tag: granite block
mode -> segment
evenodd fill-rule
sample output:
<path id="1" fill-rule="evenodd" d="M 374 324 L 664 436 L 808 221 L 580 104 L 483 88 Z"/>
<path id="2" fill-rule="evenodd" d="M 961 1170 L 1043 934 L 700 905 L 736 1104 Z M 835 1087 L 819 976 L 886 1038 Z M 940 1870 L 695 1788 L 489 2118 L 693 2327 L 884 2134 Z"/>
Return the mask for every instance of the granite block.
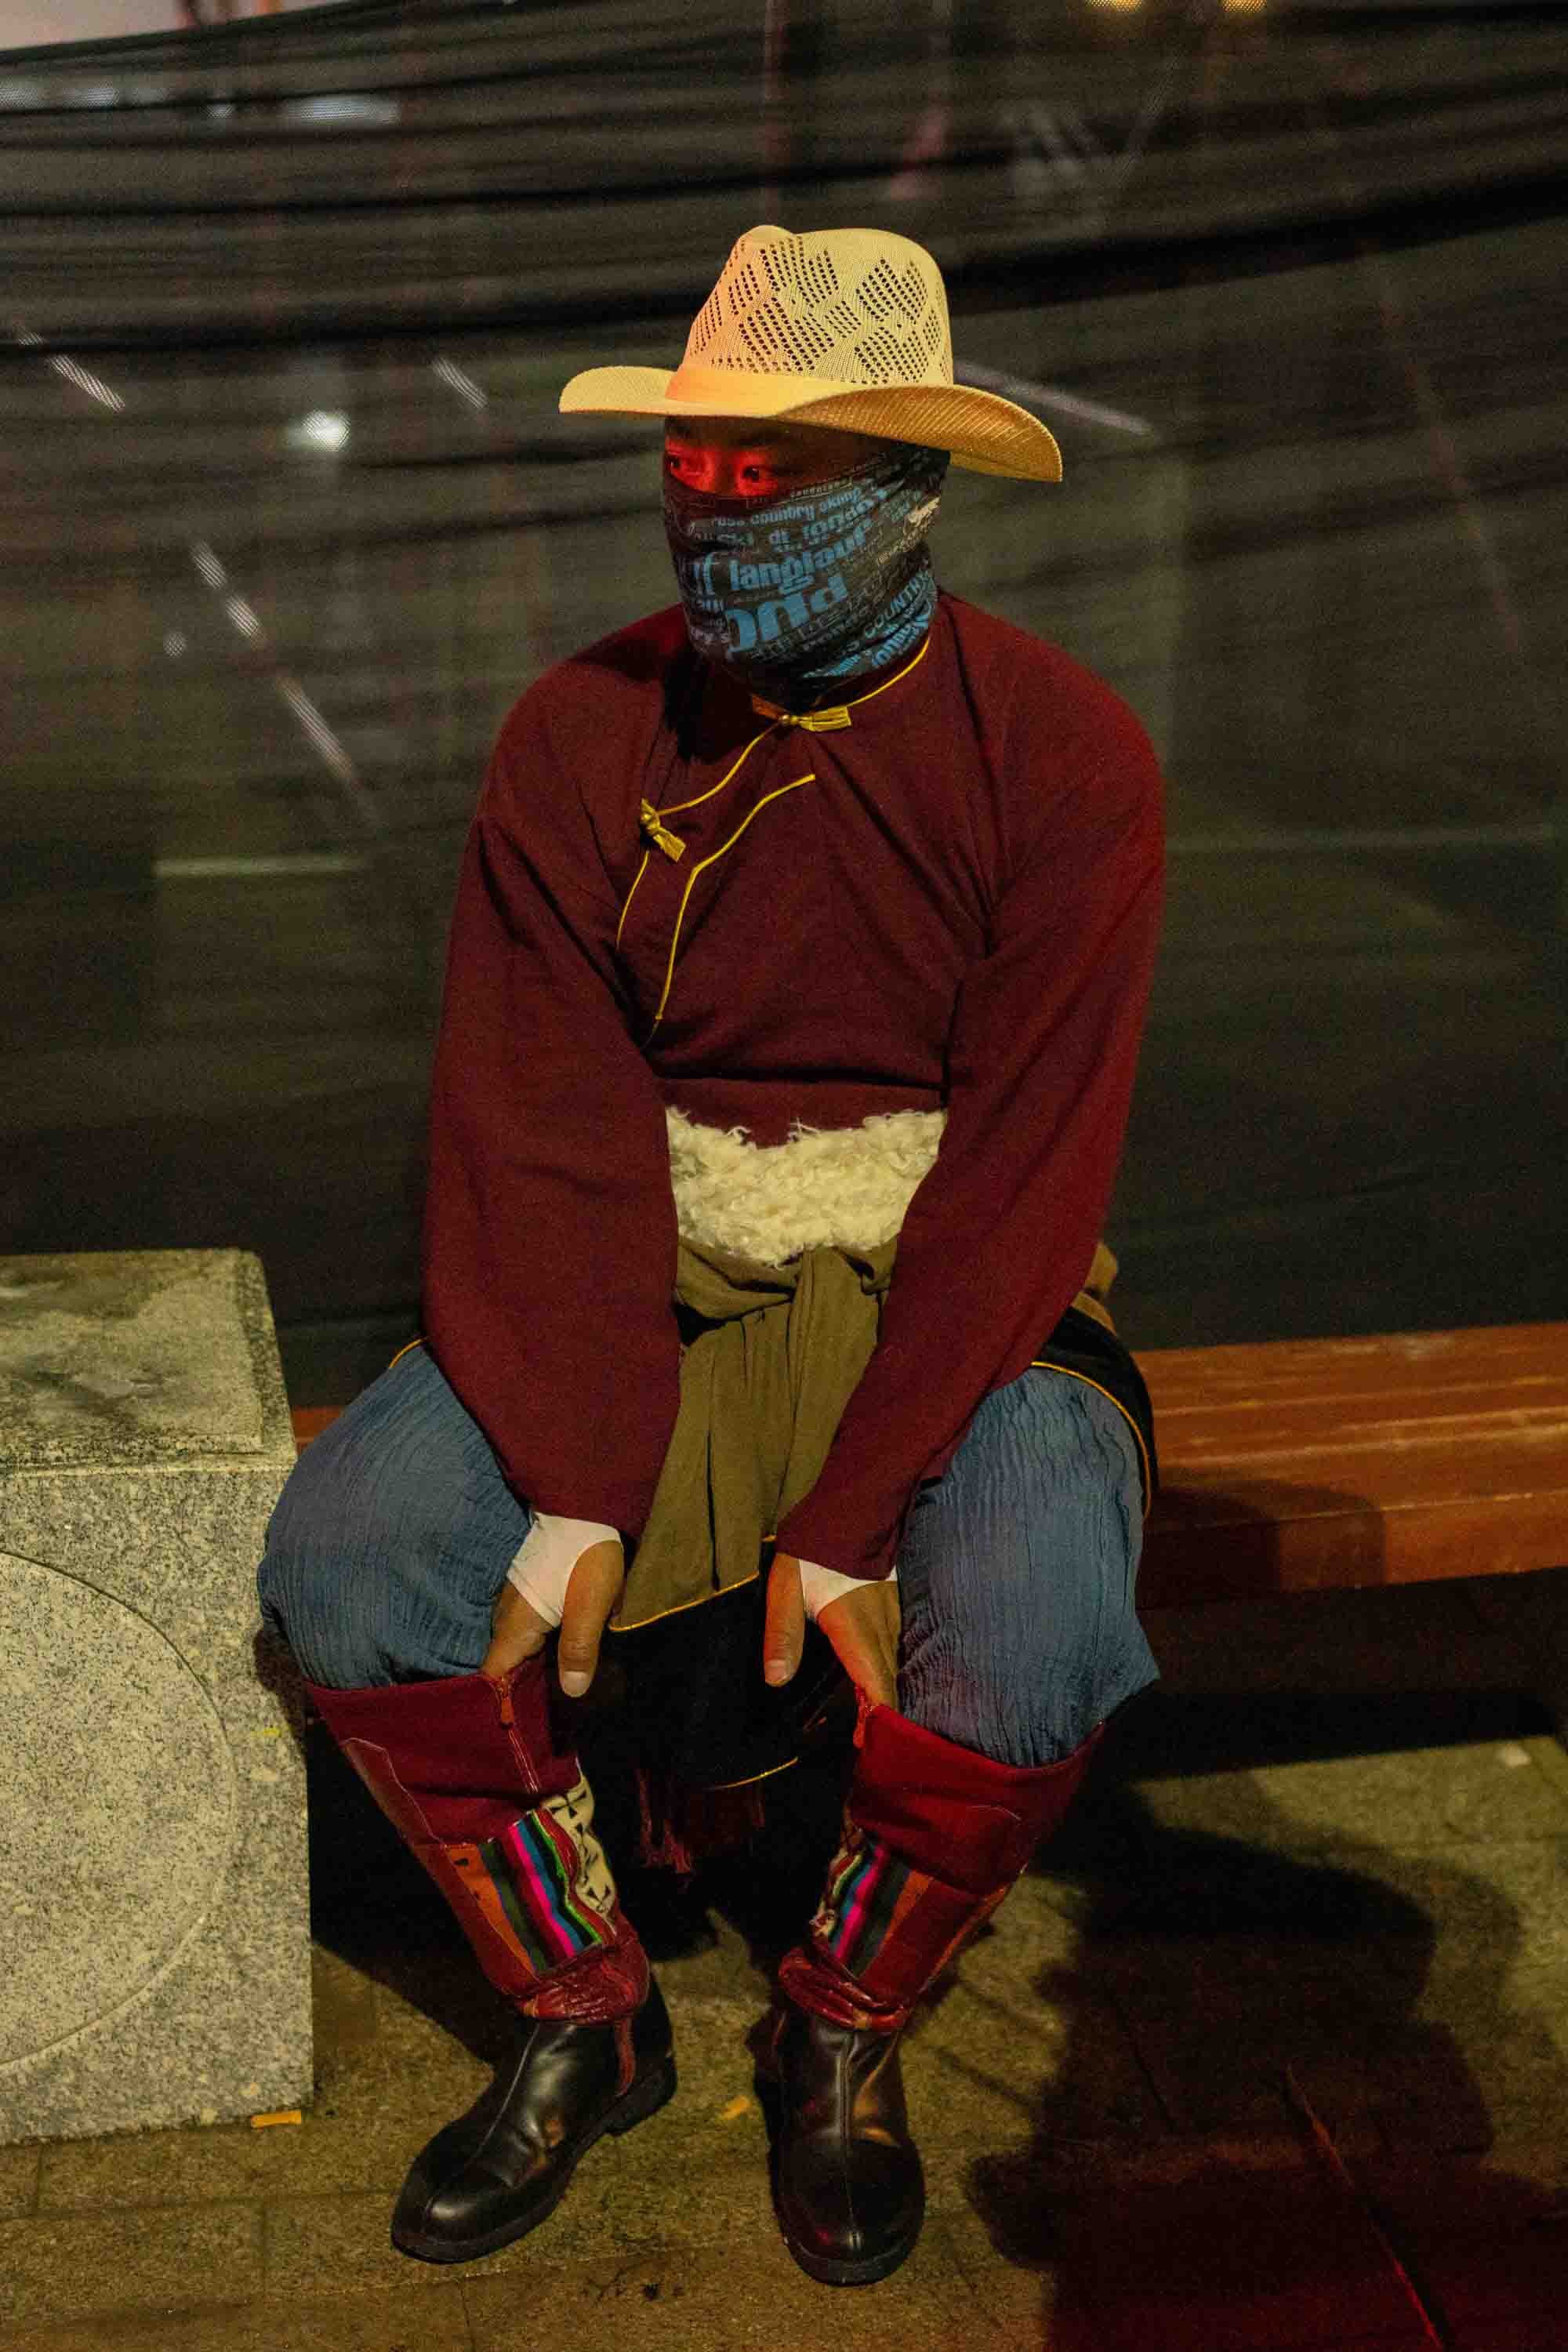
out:
<path id="1" fill-rule="evenodd" d="M 259 1646 L 254 1575 L 268 1518 L 293 1461 L 292 1437 L 260 1265 L 237 1250 L 0 1258 L 0 1700 L 10 1763 L 0 1804 L 0 2143 L 228 2117 L 300 2103 L 311 2084 L 304 1786 L 295 1684 L 284 1664 Z"/>

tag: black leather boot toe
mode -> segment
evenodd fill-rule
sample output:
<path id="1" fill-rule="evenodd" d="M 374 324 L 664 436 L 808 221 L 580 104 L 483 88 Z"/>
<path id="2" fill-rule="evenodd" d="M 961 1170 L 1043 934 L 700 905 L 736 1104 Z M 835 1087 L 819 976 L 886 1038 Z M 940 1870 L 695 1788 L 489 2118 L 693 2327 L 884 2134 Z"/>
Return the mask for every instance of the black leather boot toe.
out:
<path id="1" fill-rule="evenodd" d="M 489 2253 L 536 2228 L 559 2203 L 580 2158 L 605 2131 L 624 2132 L 656 2111 L 674 2093 L 675 2074 L 668 2016 L 657 1983 L 630 2022 L 635 2072 L 622 2088 L 622 2031 L 616 2024 L 550 2019 L 525 2021 L 520 2050 L 471 2109 L 438 2133 L 416 2158 L 393 2214 L 392 2242 L 404 2252 L 428 2262 L 457 2263 Z"/>
<path id="2" fill-rule="evenodd" d="M 786 2003 L 774 2045 L 775 2076 L 763 2086 L 777 2103 L 773 2157 L 775 2208 L 785 2244 L 799 2265 L 820 2284 L 867 2284 L 887 2276 L 908 2257 L 918 2239 L 924 2215 L 924 2182 L 919 2154 L 909 2134 L 896 2033 L 844 2026 Z"/>

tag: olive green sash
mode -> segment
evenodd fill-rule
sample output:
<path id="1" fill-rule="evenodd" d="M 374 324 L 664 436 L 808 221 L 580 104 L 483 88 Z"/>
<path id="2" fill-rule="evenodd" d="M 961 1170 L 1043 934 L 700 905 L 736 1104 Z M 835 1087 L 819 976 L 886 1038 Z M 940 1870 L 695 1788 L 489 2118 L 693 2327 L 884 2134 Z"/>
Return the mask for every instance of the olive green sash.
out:
<path id="1" fill-rule="evenodd" d="M 818 1478 L 843 1412 L 872 1354 L 897 1251 L 894 1240 L 863 1252 L 815 1247 L 782 1267 L 682 1241 L 679 1251 L 676 1298 L 702 1325 L 682 1352 L 678 1417 L 645 1531 L 636 1548 L 615 1627 L 624 1631 L 691 1605 L 758 1575 L 763 1544 Z"/>
<path id="2" fill-rule="evenodd" d="M 637 1545 L 614 1627 L 623 1633 L 694 1605 L 758 1576 L 764 1545 L 790 1510 L 815 1486 L 847 1405 L 873 1353 L 897 1252 L 896 1238 L 867 1250 L 814 1247 L 782 1267 L 682 1240 L 679 1247 L 676 1299 L 700 1326 L 682 1351 L 678 1418 L 644 1534 Z M 1113 1329 L 1103 1298 L 1115 1272 L 1115 1260 L 1102 1243 L 1077 1306 Z"/>

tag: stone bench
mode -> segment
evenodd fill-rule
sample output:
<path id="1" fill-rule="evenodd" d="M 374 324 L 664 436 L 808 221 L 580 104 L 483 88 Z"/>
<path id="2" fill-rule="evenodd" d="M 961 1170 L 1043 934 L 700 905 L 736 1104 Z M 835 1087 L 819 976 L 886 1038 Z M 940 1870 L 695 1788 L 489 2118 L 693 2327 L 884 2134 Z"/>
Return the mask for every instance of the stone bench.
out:
<path id="1" fill-rule="evenodd" d="M 258 1649 L 254 1574 L 266 1522 L 295 1454 L 261 1265 L 244 1252 L 215 1250 L 0 1258 L 0 1707 L 6 1766 L 0 1781 L 0 2143 L 238 2116 L 296 2105 L 311 2088 L 305 1785 L 286 1676 Z"/>

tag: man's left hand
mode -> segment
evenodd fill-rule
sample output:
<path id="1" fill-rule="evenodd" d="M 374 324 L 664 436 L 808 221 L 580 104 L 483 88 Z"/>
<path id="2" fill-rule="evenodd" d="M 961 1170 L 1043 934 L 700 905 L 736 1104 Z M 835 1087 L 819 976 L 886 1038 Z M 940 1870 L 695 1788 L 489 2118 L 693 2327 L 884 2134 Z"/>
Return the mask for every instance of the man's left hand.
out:
<path id="1" fill-rule="evenodd" d="M 899 1587 L 895 1579 L 868 1582 L 823 1608 L 816 1621 L 851 1681 L 874 1704 L 896 1705 L 897 1664 L 900 1621 Z M 764 1638 L 764 1676 L 771 1685 L 786 1684 L 799 1668 L 805 1643 L 805 1616 L 799 1559 L 790 1555 L 776 1554 L 770 1571 Z"/>

